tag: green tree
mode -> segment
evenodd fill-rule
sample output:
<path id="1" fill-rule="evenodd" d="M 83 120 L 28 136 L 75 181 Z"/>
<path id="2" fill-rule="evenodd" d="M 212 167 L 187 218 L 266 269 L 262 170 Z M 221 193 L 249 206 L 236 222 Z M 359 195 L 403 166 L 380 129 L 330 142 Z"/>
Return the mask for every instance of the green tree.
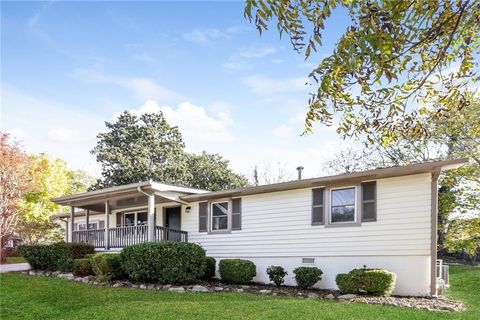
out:
<path id="1" fill-rule="evenodd" d="M 5 132 L 0 132 L 0 262 L 4 262 L 5 258 L 3 251 L 4 242 L 11 236 L 14 235 L 18 224 L 20 220 L 19 202 L 23 193 L 31 189 L 31 173 L 30 166 L 31 158 L 22 148 L 18 142 L 10 140 L 10 135 Z"/>
<path id="2" fill-rule="evenodd" d="M 169 125 L 161 112 L 144 114 L 138 117 L 125 110 L 114 123 L 105 122 L 108 132 L 99 133 L 96 147 L 91 151 L 102 166 L 102 176 L 91 189 L 93 189 L 138 182 L 152 179 L 167 183 L 175 183 L 182 180 L 186 167 L 183 158 L 184 143 L 178 128 Z"/>
<path id="3" fill-rule="evenodd" d="M 53 216 L 67 209 L 54 203 L 49 199 L 56 197 L 86 191 L 87 187 L 85 184 L 86 174 L 80 171 L 73 171 L 68 169 L 66 162 L 60 159 L 54 159 L 50 158 L 45 154 L 41 154 L 36 156 L 32 156 L 32 160 L 30 164 L 31 180 L 32 187 L 29 191 L 22 194 L 22 198 L 19 202 L 20 214 L 20 222 L 16 230 L 19 235 L 28 243 L 35 243 L 61 240 L 63 237 L 62 227 Z"/>
<path id="4" fill-rule="evenodd" d="M 98 135 L 98 144 L 92 151 L 102 166 L 102 174 L 103 178 L 98 180 L 92 189 L 101 188 L 149 180 L 154 180 L 164 183 L 211 190 L 220 190 L 245 186 L 247 182 L 243 176 L 234 173 L 228 166 L 229 162 L 217 154 L 208 154 L 204 152 L 198 155 L 185 152 L 185 146 L 180 132 L 177 127 L 170 126 L 161 112 L 150 114 L 144 114 L 138 117 L 133 115 L 126 110 L 115 122 L 106 124 L 108 131 Z"/>
<path id="5" fill-rule="evenodd" d="M 275 18 L 277 31 L 287 35 L 296 51 L 304 54 L 306 59 L 322 45 L 322 34 L 328 19 L 332 17 L 333 11 L 345 11 L 348 15 L 350 22 L 331 54 L 322 60 L 309 76 L 318 85 L 318 89 L 311 93 L 305 127 L 307 132 L 312 131 L 312 124 L 319 121 L 330 126 L 337 118 L 339 122 L 337 131 L 345 136 L 378 133 L 387 142 L 402 136 L 418 137 L 426 133 L 424 123 L 418 120 L 418 115 L 426 115 L 434 121 L 447 117 L 454 119 L 462 113 L 467 100 L 463 90 L 472 83 L 479 80 L 478 69 L 480 41 L 480 0 L 426 0 L 404 1 L 374 0 L 297 0 L 287 1 L 265 0 L 246 0 L 245 16 L 254 21 L 261 34 Z"/>
<path id="6" fill-rule="evenodd" d="M 207 190 L 222 190 L 239 188 L 247 186 L 247 180 L 244 176 L 234 173 L 229 167 L 229 161 L 224 159 L 218 154 L 209 154 L 204 151 L 199 154 L 185 154 L 188 171 L 185 175 L 184 184 L 190 187 Z"/>
<path id="7" fill-rule="evenodd" d="M 462 251 L 468 253 L 472 261 L 475 262 L 477 257 L 480 255 L 480 217 L 472 217 L 474 218 L 461 219 L 453 221 L 448 234 L 446 238 L 446 247 L 451 251 L 457 252 Z"/>

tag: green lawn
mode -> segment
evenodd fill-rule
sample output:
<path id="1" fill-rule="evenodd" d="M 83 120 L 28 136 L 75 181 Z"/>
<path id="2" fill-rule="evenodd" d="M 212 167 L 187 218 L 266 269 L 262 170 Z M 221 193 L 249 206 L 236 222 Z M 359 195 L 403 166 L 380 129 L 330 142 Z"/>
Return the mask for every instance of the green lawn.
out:
<path id="1" fill-rule="evenodd" d="M 123 289 L 107 288 L 73 282 L 56 278 L 34 277 L 21 274 L 4 274 L 0 276 L 0 319 L 7 319 L 143 319 L 314 319 L 480 319 L 480 268 L 464 266 L 451 266 L 452 289 L 448 292 L 451 298 L 464 301 L 467 305 L 467 311 L 459 313 L 445 313 L 352 303 L 284 297 L 273 297 L 236 293 L 209 294 L 195 293 L 176 293 L 135 289 Z"/>
<path id="2" fill-rule="evenodd" d="M 7 263 L 23 263 L 27 261 L 22 257 L 7 257 L 6 259 Z"/>

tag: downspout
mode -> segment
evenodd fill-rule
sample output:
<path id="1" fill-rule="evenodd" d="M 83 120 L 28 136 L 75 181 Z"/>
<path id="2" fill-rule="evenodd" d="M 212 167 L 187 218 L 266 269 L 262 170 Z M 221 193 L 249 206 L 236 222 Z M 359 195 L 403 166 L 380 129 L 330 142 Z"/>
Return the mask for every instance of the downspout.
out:
<path id="1" fill-rule="evenodd" d="M 432 171 L 431 191 L 431 270 L 430 289 L 430 293 L 433 297 L 437 294 L 436 285 L 437 278 L 436 274 L 437 264 L 437 244 L 438 204 L 438 179 L 440 174 L 440 170 Z"/>

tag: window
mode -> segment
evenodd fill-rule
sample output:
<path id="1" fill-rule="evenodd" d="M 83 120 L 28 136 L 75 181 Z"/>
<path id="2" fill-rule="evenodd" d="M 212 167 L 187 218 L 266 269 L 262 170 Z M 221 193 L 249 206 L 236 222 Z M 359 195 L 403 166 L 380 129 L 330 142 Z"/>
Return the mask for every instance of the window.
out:
<path id="1" fill-rule="evenodd" d="M 355 222 L 355 187 L 350 187 L 352 188 L 336 189 L 331 190 L 331 223 Z"/>
<path id="2" fill-rule="evenodd" d="M 362 222 L 367 222 L 376 221 L 376 184 L 375 180 L 370 182 L 366 182 L 362 183 Z"/>
<path id="3" fill-rule="evenodd" d="M 228 230 L 228 202 L 220 202 L 218 203 L 213 203 L 212 206 L 211 229 L 213 231 L 224 230 Z"/>
<path id="4" fill-rule="evenodd" d="M 89 223 L 89 227 L 90 231 L 92 229 L 98 229 L 98 222 L 91 222 Z M 84 230 L 86 230 L 86 223 L 78 223 L 77 228 L 79 231 Z"/>
<path id="5" fill-rule="evenodd" d="M 137 225 L 147 225 L 148 223 L 148 217 L 147 212 L 138 212 L 137 215 Z"/>
<path id="6" fill-rule="evenodd" d="M 325 189 L 323 188 L 315 188 L 317 189 L 312 189 L 312 220 L 311 218 L 312 225 L 323 225 L 324 223 L 324 199 Z"/>
<path id="7" fill-rule="evenodd" d="M 136 226 L 147 225 L 148 223 L 148 216 L 147 212 L 132 212 L 130 213 L 125 213 L 124 216 L 124 225 L 125 227 L 132 226 Z"/>
<path id="8" fill-rule="evenodd" d="M 131 226 L 135 226 L 135 213 L 126 213 L 124 216 L 124 226 L 126 227 Z"/>

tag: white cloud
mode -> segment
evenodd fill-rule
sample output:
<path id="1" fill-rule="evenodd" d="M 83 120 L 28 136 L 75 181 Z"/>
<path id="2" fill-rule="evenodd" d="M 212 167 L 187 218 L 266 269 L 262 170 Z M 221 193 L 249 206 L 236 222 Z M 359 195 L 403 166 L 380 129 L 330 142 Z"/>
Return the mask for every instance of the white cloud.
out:
<path id="1" fill-rule="evenodd" d="M 220 40 L 226 40 L 230 39 L 233 34 L 239 33 L 245 30 L 245 27 L 241 26 L 233 26 L 222 30 L 217 28 L 198 28 L 188 32 L 183 33 L 182 36 L 184 40 L 197 44 L 207 46 L 212 45 L 216 42 Z"/>
<path id="2" fill-rule="evenodd" d="M 77 79 L 88 82 L 112 84 L 131 90 L 139 100 L 166 100 L 178 98 L 178 95 L 164 86 L 157 83 L 152 79 L 137 77 L 120 77 L 101 73 L 93 69 L 75 69 L 71 76 Z"/>
<path id="3" fill-rule="evenodd" d="M 307 89 L 306 84 L 308 80 L 302 77 L 294 78 L 281 79 L 275 78 L 271 78 L 261 75 L 253 75 L 243 79 L 242 82 L 254 93 L 258 95 L 265 96 L 269 96 L 278 94 L 287 93 L 306 91 Z"/>
<path id="4" fill-rule="evenodd" d="M 207 46 L 208 45 L 212 45 L 215 41 L 223 39 L 228 39 L 230 38 L 229 34 L 225 32 L 218 29 L 213 28 L 211 29 L 196 29 L 192 31 L 183 34 L 183 38 L 188 41 L 193 43 Z"/>
<path id="5" fill-rule="evenodd" d="M 81 140 L 81 136 L 79 131 L 73 129 L 63 128 L 55 128 L 57 129 L 52 129 L 47 132 L 47 136 L 49 140 L 61 142 L 73 142 Z"/>
<path id="6" fill-rule="evenodd" d="M 186 142 L 188 147 L 190 143 L 194 146 L 198 145 L 199 141 L 202 145 L 205 142 L 230 142 L 234 140 L 233 136 L 229 131 L 229 127 L 233 125 L 233 121 L 227 112 L 220 112 L 216 114 L 208 114 L 205 108 L 188 102 L 181 103 L 175 108 L 168 106 L 161 106 L 155 101 L 147 101 L 136 110 L 130 110 L 131 113 L 137 116 L 146 113 L 155 113 L 162 112 L 170 125 L 178 126 Z M 114 118 L 118 117 L 119 113 L 115 113 Z"/>
<path id="7" fill-rule="evenodd" d="M 96 144 L 96 134 L 104 129 L 104 119 L 96 114 L 89 112 L 82 106 L 66 105 L 54 101 L 36 97 L 28 96 L 16 89 L 2 87 L 2 129 L 11 132 L 13 136 L 21 140 L 22 144 L 28 152 L 39 153 L 46 153 L 53 157 L 58 157 L 67 161 L 70 168 L 75 169 L 83 169 L 93 175 L 98 175 L 99 167 L 94 158 L 89 152 Z"/>
<path id="8" fill-rule="evenodd" d="M 286 124 L 283 124 L 279 126 L 275 128 L 274 127 L 273 133 L 276 137 L 283 138 L 289 137 L 292 133 L 292 128 Z"/>
<path id="9" fill-rule="evenodd" d="M 250 65 L 251 60 L 260 59 L 273 54 L 276 52 L 276 49 L 270 46 L 266 46 L 258 47 L 250 46 L 252 47 L 246 47 L 242 48 L 237 52 L 230 57 L 223 65 L 224 68 L 230 70 L 240 70 L 247 69 L 251 68 L 251 63 Z"/>

